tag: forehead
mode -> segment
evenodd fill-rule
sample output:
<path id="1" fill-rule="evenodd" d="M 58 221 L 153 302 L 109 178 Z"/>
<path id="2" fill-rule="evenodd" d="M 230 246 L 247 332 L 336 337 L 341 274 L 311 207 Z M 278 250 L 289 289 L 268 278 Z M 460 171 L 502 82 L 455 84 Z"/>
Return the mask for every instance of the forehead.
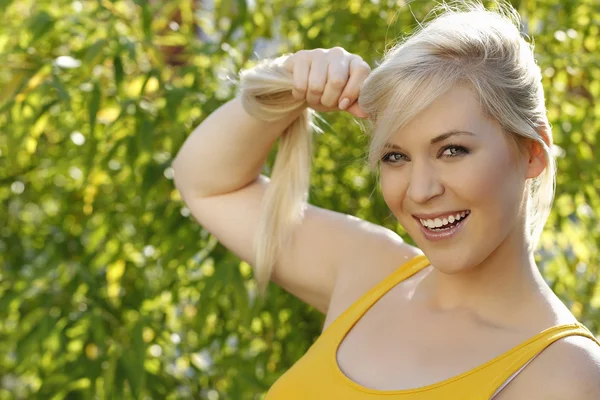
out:
<path id="1" fill-rule="evenodd" d="M 494 121 L 485 114 L 475 93 L 469 87 L 460 85 L 452 88 L 444 94 L 435 99 L 431 104 L 420 112 L 392 137 L 393 140 L 409 141 L 416 140 L 428 140 L 450 130 L 463 130 L 473 132 L 478 135 L 496 131 L 501 128 L 498 123 Z"/>

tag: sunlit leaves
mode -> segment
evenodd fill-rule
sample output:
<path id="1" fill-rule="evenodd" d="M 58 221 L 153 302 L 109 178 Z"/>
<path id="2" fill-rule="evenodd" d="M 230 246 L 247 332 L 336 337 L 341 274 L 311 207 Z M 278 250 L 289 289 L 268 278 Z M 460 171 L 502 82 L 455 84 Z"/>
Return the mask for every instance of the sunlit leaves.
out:
<path id="1" fill-rule="evenodd" d="M 264 303 L 258 302 L 250 265 L 236 258 L 195 222 L 173 185 L 170 163 L 188 134 L 208 115 L 235 94 L 235 73 L 254 59 L 307 48 L 342 46 L 375 66 L 384 51 L 401 33 L 408 33 L 429 11 L 434 2 L 412 2 L 410 10 L 399 1 L 291 2 L 281 0 L 248 2 L 235 0 L 215 1 L 212 7 L 192 1 L 0 1 L 0 53 L 4 62 L 0 72 L 0 197 L 3 203 L 0 228 L 0 345 L 1 398 L 212 398 L 255 399 L 303 354 L 319 334 L 323 316 L 273 285 Z M 598 43 L 600 12 L 593 1 L 516 1 L 535 41 L 555 143 L 560 149 L 557 198 L 537 257 L 546 279 L 577 316 L 591 328 L 598 330 L 600 318 L 599 254 L 600 166 L 596 159 L 600 126 L 600 66 Z M 367 219 L 404 233 L 387 208 L 365 163 L 367 138 L 349 115 L 325 114 L 324 135 L 317 135 L 310 198 L 314 204 Z"/>

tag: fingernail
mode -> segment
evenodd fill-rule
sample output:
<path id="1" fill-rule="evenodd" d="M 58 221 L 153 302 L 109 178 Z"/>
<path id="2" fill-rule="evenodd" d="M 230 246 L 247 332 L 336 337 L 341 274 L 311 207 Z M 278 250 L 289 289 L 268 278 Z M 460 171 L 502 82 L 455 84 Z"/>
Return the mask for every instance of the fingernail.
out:
<path id="1" fill-rule="evenodd" d="M 347 108 L 349 104 L 350 100 L 348 98 L 344 98 L 344 99 L 340 101 L 339 106 L 339 108 L 343 110 Z"/>

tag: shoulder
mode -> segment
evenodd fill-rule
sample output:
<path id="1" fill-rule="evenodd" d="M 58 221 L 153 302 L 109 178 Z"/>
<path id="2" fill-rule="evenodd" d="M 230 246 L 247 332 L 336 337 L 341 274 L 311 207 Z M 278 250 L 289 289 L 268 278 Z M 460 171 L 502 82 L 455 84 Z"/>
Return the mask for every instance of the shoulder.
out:
<path id="1" fill-rule="evenodd" d="M 340 271 L 338 284 L 342 287 L 357 290 L 360 295 L 406 262 L 419 255 L 424 255 L 421 250 L 407 243 L 395 232 L 385 227 L 362 220 L 357 221 L 362 228 L 352 233 L 352 240 L 347 240 L 346 244 L 352 244 L 346 250 L 346 257 Z"/>
<path id="2" fill-rule="evenodd" d="M 581 336 L 569 336 L 555 342 L 551 345 L 538 356 L 540 362 L 535 363 L 538 377 L 536 390 L 540 395 L 535 397 L 547 400 L 560 399 L 587 400 L 600 399 L 600 346 L 591 339 Z M 538 385 L 541 381 L 544 385 Z"/>
<path id="3" fill-rule="evenodd" d="M 415 257 L 423 255 L 421 250 L 405 242 L 398 234 L 391 230 L 381 226 L 361 221 L 363 232 L 351 241 L 337 276 L 325 322 L 324 329 L 344 311 L 354 303 L 370 289 L 376 285 L 401 266 Z"/>

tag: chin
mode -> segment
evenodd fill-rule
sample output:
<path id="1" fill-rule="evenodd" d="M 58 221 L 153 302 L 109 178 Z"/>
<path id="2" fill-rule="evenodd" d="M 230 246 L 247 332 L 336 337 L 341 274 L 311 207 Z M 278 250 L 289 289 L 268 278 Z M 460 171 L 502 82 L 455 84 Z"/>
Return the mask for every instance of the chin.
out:
<path id="1" fill-rule="evenodd" d="M 465 272 L 471 269 L 475 263 L 472 258 L 465 254 L 465 252 L 457 248 L 447 251 L 439 249 L 432 249 L 428 250 L 421 249 L 432 265 L 437 270 L 448 275 L 452 275 Z"/>
<path id="2" fill-rule="evenodd" d="M 415 240 L 415 243 L 424 254 L 436 270 L 448 275 L 460 274 L 468 271 L 485 259 L 487 254 L 484 250 L 487 246 L 479 241 L 472 240 L 467 242 L 442 245 L 439 242 L 433 243 L 422 237 L 419 241 Z"/>

